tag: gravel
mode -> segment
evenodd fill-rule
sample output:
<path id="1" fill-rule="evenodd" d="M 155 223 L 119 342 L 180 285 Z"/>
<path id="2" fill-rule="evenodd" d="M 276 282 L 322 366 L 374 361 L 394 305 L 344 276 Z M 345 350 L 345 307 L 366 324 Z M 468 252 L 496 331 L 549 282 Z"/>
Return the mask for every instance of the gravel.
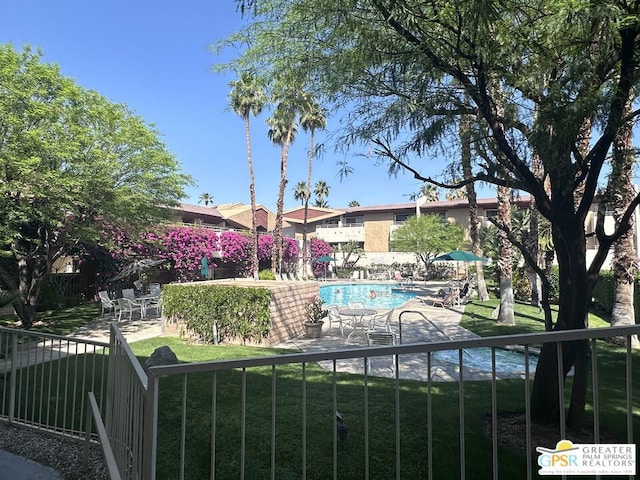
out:
<path id="1" fill-rule="evenodd" d="M 98 480 L 107 479 L 106 469 L 102 455 L 101 447 L 95 444 L 91 445 L 87 470 L 83 469 L 84 441 L 43 432 L 35 429 L 17 425 L 11 425 L 0 422 L 0 449 L 52 468 L 58 472 L 64 480 Z"/>

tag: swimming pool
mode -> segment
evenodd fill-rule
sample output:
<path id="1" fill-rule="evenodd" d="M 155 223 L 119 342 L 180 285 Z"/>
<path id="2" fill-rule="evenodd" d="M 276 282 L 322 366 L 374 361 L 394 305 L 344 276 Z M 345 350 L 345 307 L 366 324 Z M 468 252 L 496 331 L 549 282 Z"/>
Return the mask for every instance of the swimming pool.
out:
<path id="1" fill-rule="evenodd" d="M 523 352 L 507 349 L 495 348 L 496 366 L 496 373 L 504 373 L 525 372 L 525 357 Z M 488 372 L 492 372 L 491 348 L 481 347 L 472 349 L 464 349 L 463 360 L 463 366 Z M 459 350 L 436 351 L 432 356 L 438 360 L 458 364 L 459 360 Z M 535 372 L 538 357 L 534 353 L 530 352 L 529 357 L 529 367 L 531 373 Z"/>
<path id="2" fill-rule="evenodd" d="M 418 292 L 400 291 L 395 290 L 396 284 L 332 284 L 320 286 L 320 297 L 328 305 L 347 306 L 349 302 L 363 302 L 366 307 L 374 309 L 388 309 L 395 308 L 403 304 L 415 296 Z M 375 292 L 375 298 L 371 298 L 370 294 L 371 290 Z"/>

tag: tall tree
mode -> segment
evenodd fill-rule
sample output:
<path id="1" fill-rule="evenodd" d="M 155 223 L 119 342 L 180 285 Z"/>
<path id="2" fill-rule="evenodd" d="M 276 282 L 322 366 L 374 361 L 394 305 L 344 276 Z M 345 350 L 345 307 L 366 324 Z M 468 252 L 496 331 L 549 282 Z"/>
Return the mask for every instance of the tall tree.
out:
<path id="1" fill-rule="evenodd" d="M 305 277 L 309 266 L 308 256 L 307 233 L 308 209 L 309 199 L 311 195 L 312 175 L 312 169 L 315 151 L 315 133 L 318 129 L 323 130 L 326 126 L 326 111 L 319 106 L 315 101 L 309 100 L 308 104 L 300 117 L 300 124 L 304 131 L 310 132 L 310 141 L 308 155 L 308 172 L 306 185 L 307 189 L 304 201 L 303 234 L 302 258 L 303 272 Z"/>
<path id="2" fill-rule="evenodd" d="M 422 215 L 418 217 L 412 216 L 401 226 L 392 232 L 391 245 L 395 250 L 414 253 L 417 259 L 424 264 L 425 270 L 428 272 L 432 259 L 440 253 L 456 249 L 462 244 L 464 237 L 464 232 L 460 225 L 448 221 L 437 215 Z"/>
<path id="3" fill-rule="evenodd" d="M 280 178 L 278 196 L 276 207 L 276 215 L 273 239 L 272 264 L 272 271 L 275 273 L 279 272 L 283 249 L 282 240 L 283 209 L 284 203 L 284 194 L 287 182 L 286 175 L 290 144 L 294 141 L 298 125 L 297 120 L 298 112 L 307 105 L 307 99 L 299 89 L 289 84 L 285 84 L 276 94 L 275 98 L 279 102 L 272 116 L 267 121 L 269 128 L 268 135 L 271 141 L 280 147 Z"/>
<path id="4" fill-rule="evenodd" d="M 640 201 L 639 194 L 629 203 L 614 232 L 606 233 L 600 221 L 596 230 L 598 253 L 587 263 L 585 221 L 595 197 L 606 163 L 619 161 L 609 155 L 618 130 L 626 120 L 624 106 L 631 94 L 640 62 L 640 5 L 631 2 L 571 3 L 542 0 L 533 12 L 529 3 L 511 0 L 482 2 L 346 0 L 275 0 L 256 4 L 260 20 L 228 39 L 228 43 L 250 45 L 231 65 L 259 65 L 264 76 L 288 74 L 312 81 L 317 97 L 350 106 L 350 122 L 346 122 L 342 141 L 346 146 L 364 142 L 375 145 L 374 160 L 388 160 L 393 173 L 405 168 L 416 178 L 444 188 L 458 188 L 477 180 L 524 191 L 535 197 L 537 211 L 550 222 L 559 270 L 559 301 L 555 330 L 583 329 L 594 284 L 611 245 L 630 228 L 629 220 Z M 487 135 L 482 141 L 501 154 L 476 166 L 473 177 L 450 185 L 420 173 L 418 161 L 432 147 L 448 148 L 462 114 L 475 113 Z M 537 422 L 558 423 L 563 408 L 554 394 L 565 381 L 557 375 L 556 345 L 544 344 L 538 364 L 532 394 L 532 418 Z M 569 425 L 579 426 L 584 416 L 587 342 L 576 341 L 562 351 L 565 377 L 574 365 L 574 390 L 566 418 Z M 578 151 L 582 125 L 592 119 L 597 130 L 586 156 Z M 533 153 L 540 155 L 544 172 L 538 179 L 529 166 Z M 545 273 L 528 255 L 524 257 L 541 276 Z M 496 81 L 500 82 L 500 99 L 492 89 Z M 537 88 L 540 77 L 547 79 L 544 90 Z M 496 109 L 499 100 L 503 102 L 502 114 Z M 576 200 L 575 192 L 584 184 Z"/>
<path id="5" fill-rule="evenodd" d="M 251 115 L 258 116 L 262 111 L 266 102 L 266 96 L 263 90 L 263 86 L 259 79 L 247 73 L 243 73 L 239 79 L 231 82 L 230 104 L 233 111 L 237 114 L 244 120 L 248 167 L 250 180 L 249 185 L 252 220 L 252 227 L 251 260 L 250 271 L 253 277 L 257 279 L 259 266 L 258 255 L 258 237 L 256 211 L 255 178 L 251 151 L 250 120 Z"/>
<path id="6" fill-rule="evenodd" d="M 200 203 L 204 203 L 206 207 L 207 205 L 208 207 L 209 203 L 212 203 L 214 196 L 208 193 L 203 193 L 199 196 L 198 201 Z"/>
<path id="7" fill-rule="evenodd" d="M 470 180 L 473 176 L 471 156 L 472 154 L 471 138 L 472 118 L 470 115 L 462 115 L 460 122 L 459 130 L 460 140 L 460 157 L 463 176 L 465 180 Z M 480 243 L 480 225 L 478 214 L 477 196 L 474 183 L 470 182 L 465 187 L 469 208 L 469 234 L 471 241 L 471 248 L 473 253 L 478 256 L 482 255 Z M 489 299 L 482 262 L 475 262 L 477 290 L 480 300 L 485 301 Z"/>
<path id="8" fill-rule="evenodd" d="M 304 206 L 308 191 L 307 183 L 303 181 L 299 181 L 293 188 L 293 195 L 295 200 L 300 201 L 302 206 Z"/>
<path id="9" fill-rule="evenodd" d="M 416 201 L 421 198 L 425 196 L 427 202 L 433 202 L 439 200 L 440 193 L 439 188 L 435 186 L 424 182 L 417 193 L 413 193 L 408 196 L 411 201 Z"/>
<path id="10" fill-rule="evenodd" d="M 611 325 L 635 325 L 634 292 L 634 282 L 638 268 L 638 259 L 635 250 L 633 232 L 630 230 L 623 234 L 614 245 L 614 253 L 612 267 L 614 278 L 614 298 L 611 316 Z M 609 202 L 613 208 L 614 220 L 619 223 L 629 203 L 633 201 L 635 190 L 631 180 L 633 176 L 633 169 L 635 162 L 635 156 L 632 138 L 632 131 L 633 123 L 629 121 L 619 130 L 614 143 L 613 155 L 618 159 L 613 164 L 606 193 Z M 614 339 L 618 344 L 627 345 L 628 337 L 618 337 Z M 633 336 L 630 340 L 633 347 L 638 348 L 639 344 L 637 336 Z M 626 106 L 627 115 L 631 114 L 631 104 L 629 99 Z"/>
<path id="11" fill-rule="evenodd" d="M 35 318 L 41 288 L 54 262 L 78 242 L 99 240 L 99 225 L 106 223 L 121 226 L 129 231 L 157 223 L 168 212 L 161 206 L 176 205 L 184 195 L 184 187 L 192 181 L 180 172 L 177 162 L 166 150 L 156 131 L 123 105 L 113 104 L 95 92 L 85 90 L 61 75 L 58 67 L 41 61 L 41 56 L 26 48 L 19 53 L 7 44 L 0 47 L 0 196 L 0 249 L 9 252 L 18 272 L 17 279 L 6 269 L 0 267 L 0 277 L 11 290 L 20 290 L 20 300 L 15 307 L 24 327 L 31 326 Z"/>
<path id="12" fill-rule="evenodd" d="M 329 206 L 326 200 L 329 194 L 330 186 L 323 180 L 319 180 L 314 187 L 314 194 L 316 198 L 314 206 L 323 208 L 327 208 Z"/>

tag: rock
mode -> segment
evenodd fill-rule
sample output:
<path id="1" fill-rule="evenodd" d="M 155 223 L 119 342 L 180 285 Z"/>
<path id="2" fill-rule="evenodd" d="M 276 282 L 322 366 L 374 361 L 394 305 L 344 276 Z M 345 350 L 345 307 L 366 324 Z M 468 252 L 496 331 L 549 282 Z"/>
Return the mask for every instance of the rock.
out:
<path id="1" fill-rule="evenodd" d="M 157 366 L 162 365 L 169 365 L 176 364 L 180 363 L 175 354 L 170 347 L 165 345 L 161 347 L 156 348 L 149 358 L 145 361 L 147 367 Z"/>

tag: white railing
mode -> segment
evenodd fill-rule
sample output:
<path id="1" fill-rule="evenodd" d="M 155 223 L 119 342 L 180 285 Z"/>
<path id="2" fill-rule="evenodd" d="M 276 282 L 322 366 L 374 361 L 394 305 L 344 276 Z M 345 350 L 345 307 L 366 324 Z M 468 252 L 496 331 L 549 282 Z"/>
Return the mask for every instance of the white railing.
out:
<path id="1" fill-rule="evenodd" d="M 104 404 L 107 366 L 105 351 L 108 347 L 107 343 L 41 333 L 0 327 L 0 419 L 78 438 L 83 437 L 87 392 L 94 392 L 99 406 Z"/>
<path id="2" fill-rule="evenodd" d="M 180 427 L 174 426 L 174 441 L 175 471 L 168 475 L 180 479 L 193 476 L 192 448 L 198 449 L 198 457 L 207 457 L 209 478 L 227 478 L 226 466 L 232 465 L 240 471 L 234 478 L 255 478 L 256 457 L 269 449 L 267 465 L 262 465 L 262 471 L 269 471 L 272 479 L 278 478 L 279 462 L 287 461 L 279 451 L 283 444 L 276 442 L 279 397 L 277 387 L 279 381 L 300 382 L 300 431 L 287 432 L 291 439 L 301 439 L 296 478 L 307 478 L 312 460 L 309 453 L 321 440 L 317 438 L 308 438 L 311 425 L 327 424 L 331 435 L 331 472 L 323 478 L 381 478 L 376 461 L 381 455 L 375 446 L 381 440 L 370 433 L 382 420 L 393 423 L 386 435 L 394 438 L 394 473 L 384 477 L 401 479 L 402 465 L 417 461 L 424 462 L 424 478 L 435 479 L 434 439 L 441 435 L 442 419 L 438 422 L 432 405 L 435 397 L 443 395 L 435 386 L 433 353 L 448 350 L 457 350 L 457 395 L 447 400 L 458 404 L 458 418 L 452 418 L 446 426 L 447 432 L 457 424 L 458 432 L 457 461 L 448 457 L 450 477 L 476 478 L 467 465 L 467 448 L 477 448 L 471 443 L 465 422 L 468 383 L 465 351 L 486 346 L 491 350 L 491 369 L 485 376 L 491 384 L 491 448 L 484 458 L 492 458 L 492 472 L 482 472 L 482 478 L 498 478 L 500 459 L 498 448 L 500 441 L 497 428 L 498 382 L 501 376 L 496 370 L 495 351 L 502 347 L 520 345 L 525 355 L 525 367 L 522 373 L 526 430 L 526 469 L 518 478 L 532 478 L 534 470 L 530 393 L 530 380 L 534 377 L 529 367 L 530 344 L 557 343 L 560 360 L 563 341 L 589 340 L 592 351 L 592 374 L 591 379 L 594 438 L 599 440 L 601 408 L 599 399 L 598 358 L 596 340 L 614 336 L 631 336 L 640 333 L 639 326 L 479 338 L 431 343 L 420 343 L 285 355 L 280 356 L 150 367 L 148 379 L 147 427 L 153 428 L 144 447 L 152 450 L 145 453 L 152 465 L 144 478 L 155 479 L 159 424 L 165 420 L 158 410 L 158 396 L 165 381 L 170 382 L 172 395 L 180 395 L 175 403 L 180 412 L 172 411 L 171 416 L 180 419 Z M 358 458 L 342 455 L 341 432 L 336 426 L 335 416 L 340 406 L 338 373 L 345 362 L 351 362 L 360 373 L 362 389 L 362 430 L 356 444 L 363 446 Z M 412 371 L 416 368 L 424 368 L 422 386 L 425 392 L 424 405 L 426 412 L 422 443 L 424 451 L 404 451 L 401 409 L 405 387 L 400 384 L 403 371 Z M 395 382 L 392 387 L 395 400 L 394 410 L 384 412 L 384 419 L 374 412 L 370 397 L 381 392 L 370 388 L 376 378 L 371 375 L 370 358 L 392 356 Z M 316 401 L 310 404 L 310 390 L 317 388 L 317 379 L 312 382 L 307 381 L 307 368 L 315 362 L 329 363 L 331 398 L 326 398 L 320 411 Z M 633 411 L 640 406 L 633 403 L 631 366 L 633 353 L 627 348 L 624 385 L 619 386 L 627 407 L 617 415 L 625 416 L 627 443 L 633 443 Z M 270 385 L 271 419 L 251 417 L 251 401 L 246 394 L 256 380 Z M 205 390 L 210 392 L 210 402 L 196 410 L 188 408 L 191 382 L 205 382 Z M 231 389 L 240 391 L 240 404 L 235 408 L 223 408 L 218 396 Z M 280 380 L 278 367 L 300 365 L 300 377 Z M 222 380 L 224 372 L 239 371 L 241 385 L 227 384 Z M 237 447 L 220 455 L 218 449 L 233 441 Z M 234 424 L 231 438 L 222 433 L 222 425 Z M 564 411 L 560 416 L 560 436 L 565 439 Z M 548 392 L 564 403 L 564 390 L 560 387 L 558 392 Z M 427 360 L 421 364 L 414 362 L 418 355 Z M 557 372 L 561 379 L 562 365 L 560 361 Z M 252 375 L 255 369 L 261 369 L 257 375 Z M 259 425 L 252 424 L 251 418 Z"/>

